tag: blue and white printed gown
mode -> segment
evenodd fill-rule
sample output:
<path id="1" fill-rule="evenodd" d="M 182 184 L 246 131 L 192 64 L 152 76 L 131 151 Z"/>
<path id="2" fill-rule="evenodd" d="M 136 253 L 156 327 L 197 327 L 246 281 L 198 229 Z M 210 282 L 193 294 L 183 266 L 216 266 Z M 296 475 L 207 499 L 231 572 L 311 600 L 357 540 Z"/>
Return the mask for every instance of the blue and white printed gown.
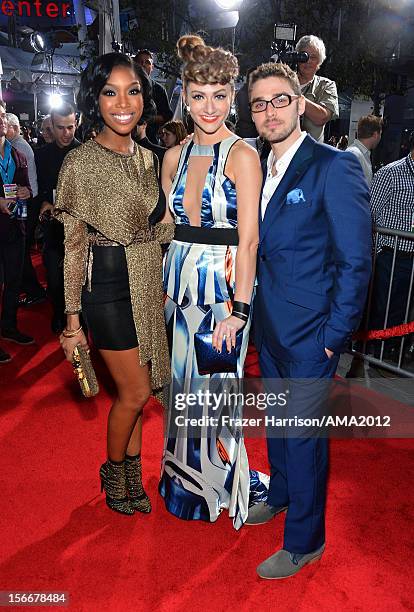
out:
<path id="1" fill-rule="evenodd" d="M 218 416 L 220 427 L 202 426 L 196 436 L 174 422 L 178 412 L 170 410 L 167 419 L 161 478 L 159 489 L 168 510 L 178 517 L 189 520 L 199 519 L 214 522 L 223 509 L 228 509 L 237 530 L 247 519 L 250 489 L 254 490 L 254 504 L 266 498 L 267 489 L 257 472 L 252 472 L 251 477 L 241 427 L 222 427 L 221 415 L 226 414 L 234 418 L 242 416 L 242 406 L 221 405 L 214 413 L 207 404 L 195 408 L 187 407 L 179 413 L 184 417 Z M 177 393 L 191 393 L 207 387 L 237 393 L 242 391 L 241 382 L 251 320 L 243 327 L 242 344 L 236 374 L 214 374 L 210 376 L 201 376 L 198 371 L 194 345 L 195 332 L 213 330 L 216 322 L 229 316 L 235 287 L 235 266 L 237 247 L 233 246 L 191 243 L 174 240 L 170 246 L 165 260 L 164 285 L 166 295 L 165 316 L 172 357 L 172 397 Z M 192 155 L 208 156 L 212 158 L 202 196 L 201 228 L 237 228 L 236 186 L 223 174 L 230 149 L 239 138 L 231 136 L 212 146 L 201 146 L 189 141 L 183 148 L 170 195 L 169 206 L 177 225 L 189 223 L 183 204 L 189 160 Z"/>

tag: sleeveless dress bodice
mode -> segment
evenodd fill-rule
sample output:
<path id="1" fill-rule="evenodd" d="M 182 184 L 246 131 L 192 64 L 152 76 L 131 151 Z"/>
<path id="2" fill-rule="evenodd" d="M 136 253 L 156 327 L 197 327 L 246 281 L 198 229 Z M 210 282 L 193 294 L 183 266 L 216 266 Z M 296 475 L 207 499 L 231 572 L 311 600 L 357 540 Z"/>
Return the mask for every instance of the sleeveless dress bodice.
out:
<path id="1" fill-rule="evenodd" d="M 164 267 L 164 289 L 166 294 L 179 305 L 188 299 L 195 304 L 212 304 L 232 301 L 235 281 L 235 262 L 237 251 L 237 246 L 225 245 L 191 243 L 173 240 L 168 251 Z M 239 136 L 231 136 L 219 143 L 209 146 L 201 146 L 189 141 L 183 148 L 169 198 L 169 207 L 177 225 L 190 225 L 183 203 L 189 163 L 191 156 L 211 156 L 212 160 L 208 170 L 202 194 L 201 213 L 201 228 L 206 229 L 237 229 L 237 206 L 235 185 L 224 174 L 226 162 L 232 146 L 239 140 Z"/>
<path id="2" fill-rule="evenodd" d="M 212 157 L 211 165 L 208 170 L 202 196 L 200 221 L 201 227 L 210 228 L 237 228 L 237 205 L 235 185 L 224 173 L 226 163 L 231 147 L 239 140 L 239 136 L 231 136 L 226 139 L 213 145 L 197 145 L 191 140 L 184 146 L 181 154 L 177 171 L 172 187 L 169 200 L 170 210 L 174 217 L 176 224 L 184 224 L 189 225 L 189 220 L 183 206 L 183 202 L 189 163 L 191 156 L 203 156 Z"/>

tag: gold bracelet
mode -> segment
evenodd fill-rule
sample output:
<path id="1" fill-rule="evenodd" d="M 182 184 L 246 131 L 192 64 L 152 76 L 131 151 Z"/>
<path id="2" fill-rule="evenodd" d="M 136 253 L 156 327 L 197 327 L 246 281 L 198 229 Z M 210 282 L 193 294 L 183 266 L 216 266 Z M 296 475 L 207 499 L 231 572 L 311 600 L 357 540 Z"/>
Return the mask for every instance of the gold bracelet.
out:
<path id="1" fill-rule="evenodd" d="M 64 329 L 62 333 L 65 338 L 71 338 L 75 336 L 82 330 L 82 326 L 81 326 L 76 330 L 70 330 Z"/>

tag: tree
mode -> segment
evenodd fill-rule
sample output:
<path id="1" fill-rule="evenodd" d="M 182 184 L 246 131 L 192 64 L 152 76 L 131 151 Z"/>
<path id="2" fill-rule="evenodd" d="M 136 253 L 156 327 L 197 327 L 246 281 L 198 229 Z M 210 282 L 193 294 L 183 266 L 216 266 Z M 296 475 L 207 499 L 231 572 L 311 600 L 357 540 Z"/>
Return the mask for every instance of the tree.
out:
<path id="1" fill-rule="evenodd" d="M 398 19 L 395 15 L 395 0 L 392 11 L 380 6 L 372 0 L 286 0 L 269 0 L 265 2 L 254 2 L 246 0 L 242 10 L 238 30 L 237 43 L 242 71 L 253 63 L 252 48 L 255 57 L 261 61 L 270 57 L 274 22 L 293 23 L 297 24 L 297 37 L 307 34 L 315 34 L 324 40 L 327 50 L 327 60 L 320 73 L 325 74 L 336 81 L 339 90 L 376 97 L 378 91 L 391 91 L 395 81 L 396 62 L 390 61 L 396 48 L 404 46 L 407 54 L 413 54 L 413 42 L 411 34 L 410 21 L 413 17 L 413 9 L 400 7 L 401 13 Z"/>
<path id="2" fill-rule="evenodd" d="M 212 30 L 203 32 L 209 14 L 217 8 L 213 0 L 165 0 L 158 2 L 151 0 L 140 0 L 136 11 L 138 26 L 126 36 L 132 50 L 145 46 L 157 52 L 167 74 L 179 74 L 179 64 L 175 51 L 176 40 L 182 32 L 202 32 L 207 42 L 231 49 L 233 42 L 243 75 L 248 69 L 270 59 L 274 22 L 297 23 L 297 37 L 311 33 L 323 38 L 327 49 L 327 60 L 320 72 L 337 81 L 338 89 L 353 95 L 367 95 L 377 101 L 380 92 L 392 92 L 398 84 L 395 73 L 402 70 L 398 63 L 398 55 L 409 57 L 414 55 L 414 40 L 412 36 L 413 6 L 398 0 L 390 0 L 392 10 L 374 0 L 270 0 L 244 0 L 240 10 L 240 19 L 234 33 L 229 30 Z M 121 5 L 129 0 L 121 0 Z"/>
<path id="3" fill-rule="evenodd" d="M 165 0 L 158 2 L 151 0 L 140 0 L 135 11 L 138 24 L 124 38 L 127 45 L 132 52 L 142 48 L 148 48 L 156 53 L 160 64 L 162 64 L 166 73 L 178 73 L 178 62 L 175 51 L 176 42 L 179 37 L 183 23 L 186 24 L 188 30 L 195 30 L 196 27 L 192 20 L 192 16 L 190 12 L 190 2 L 186 0 Z M 121 7 L 123 2 L 128 4 L 128 0 L 121 0 Z"/>

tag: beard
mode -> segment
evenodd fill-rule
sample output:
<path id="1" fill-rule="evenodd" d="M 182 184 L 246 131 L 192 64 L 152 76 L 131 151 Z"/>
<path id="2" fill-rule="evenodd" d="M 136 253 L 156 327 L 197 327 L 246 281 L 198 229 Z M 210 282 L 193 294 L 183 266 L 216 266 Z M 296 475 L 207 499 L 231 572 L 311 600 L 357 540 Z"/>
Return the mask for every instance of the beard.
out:
<path id="1" fill-rule="evenodd" d="M 260 136 L 266 139 L 270 144 L 274 143 L 274 144 L 282 142 L 286 140 L 294 131 L 297 127 L 298 123 L 299 106 L 296 100 L 296 112 L 293 117 L 289 120 L 285 121 L 275 128 L 266 128 L 267 120 L 263 125 L 260 130 Z"/>
<path id="2" fill-rule="evenodd" d="M 292 121 L 287 124 L 282 124 L 280 127 L 272 129 L 268 129 L 264 126 L 261 134 L 270 144 L 275 143 L 273 144 L 279 143 L 284 141 L 294 132 L 297 127 L 298 122 L 296 116 Z"/>

